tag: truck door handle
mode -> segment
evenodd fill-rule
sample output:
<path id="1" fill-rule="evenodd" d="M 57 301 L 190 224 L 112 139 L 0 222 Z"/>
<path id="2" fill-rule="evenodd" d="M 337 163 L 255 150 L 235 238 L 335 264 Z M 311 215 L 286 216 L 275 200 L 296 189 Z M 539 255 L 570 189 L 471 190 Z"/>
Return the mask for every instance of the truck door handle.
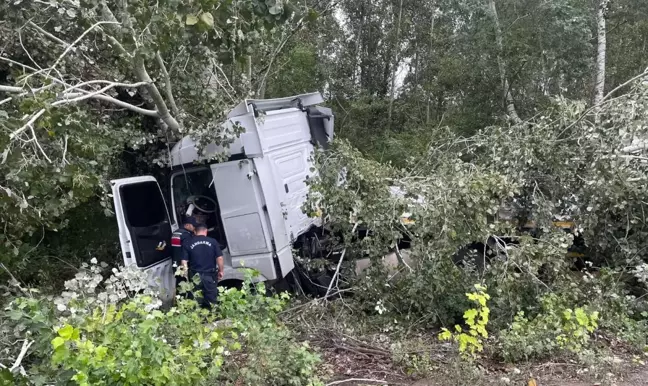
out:
<path id="1" fill-rule="evenodd" d="M 285 192 L 288 193 L 289 193 L 289 189 L 287 184 L 284 184 Z"/>

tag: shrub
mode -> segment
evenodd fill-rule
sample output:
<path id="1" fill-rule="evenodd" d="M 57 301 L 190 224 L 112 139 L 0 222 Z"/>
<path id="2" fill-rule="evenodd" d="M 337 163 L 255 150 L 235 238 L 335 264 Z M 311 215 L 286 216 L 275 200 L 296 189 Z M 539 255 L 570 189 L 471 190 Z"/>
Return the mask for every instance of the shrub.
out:
<path id="1" fill-rule="evenodd" d="M 209 379 L 205 384 L 270 385 L 316 386 L 320 384 L 315 374 L 316 367 L 320 362 L 319 356 L 311 351 L 307 343 L 298 343 L 291 331 L 278 321 L 278 313 L 283 310 L 290 296 L 286 293 L 273 296 L 265 296 L 266 288 L 264 283 L 252 284 L 253 270 L 246 270 L 246 279 L 240 289 L 231 288 L 223 291 L 219 297 L 218 313 L 221 318 L 231 320 L 233 328 L 237 335 L 243 337 L 241 349 L 231 355 L 223 365 L 221 373 Z"/>
<path id="2" fill-rule="evenodd" d="M 579 353 L 589 346 L 591 335 L 598 327 L 599 313 L 595 311 L 591 311 L 586 307 L 579 307 L 572 309 L 566 306 L 561 298 L 555 294 L 550 294 L 542 298 L 542 312 L 536 316 L 531 318 L 526 317 L 524 312 L 520 311 L 509 329 L 504 331 L 500 334 L 501 354 L 506 360 L 513 361 L 525 359 L 540 359 L 563 352 Z"/>
<path id="3" fill-rule="evenodd" d="M 196 302 L 178 297 L 177 305 L 165 311 L 160 308 L 162 304 L 147 284 L 146 276 L 136 268 L 113 269 L 112 275 L 105 280 L 102 275 L 104 269 L 94 261 L 92 265 L 84 267 L 74 278 L 66 283 L 66 291 L 59 297 L 32 296 L 17 298 L 8 307 L 7 314 L 13 325 L 7 327 L 4 331 L 35 342 L 31 362 L 25 364 L 26 372 L 34 384 L 43 384 L 45 380 L 82 385 L 196 385 L 208 379 L 230 379 L 238 376 L 223 373 L 236 369 L 230 362 L 236 356 L 264 358 L 273 350 L 277 350 L 275 358 L 288 358 L 288 366 L 282 367 L 280 362 L 266 368 L 273 380 L 271 384 L 308 385 L 316 382 L 313 372 L 318 359 L 307 347 L 299 345 L 277 321 L 276 314 L 284 307 L 287 296 L 266 297 L 263 289 L 251 291 L 251 274 L 241 290 L 232 289 L 223 291 L 221 298 L 223 306 L 218 312 L 210 312 L 199 308 Z M 262 348 L 258 342 L 268 342 L 274 345 L 265 352 L 254 352 Z M 264 375 L 261 371 L 247 370 L 245 363 L 240 372 Z M 228 317 L 228 322 L 218 321 L 218 317 Z M 247 379 L 246 384 L 260 384 Z"/>
<path id="4" fill-rule="evenodd" d="M 486 287 L 479 284 L 475 285 L 475 292 L 465 294 L 469 300 L 475 303 L 477 307 L 466 310 L 463 316 L 468 329 L 466 333 L 461 326 L 457 325 L 454 326 L 455 334 L 446 328 L 442 328 L 442 332 L 438 336 L 440 340 L 445 341 L 452 340 L 459 343 L 459 352 L 466 358 L 473 358 L 478 353 L 483 351 L 483 339 L 489 338 L 486 328 L 489 318 L 490 311 L 486 302 L 491 298 L 486 292 Z"/>

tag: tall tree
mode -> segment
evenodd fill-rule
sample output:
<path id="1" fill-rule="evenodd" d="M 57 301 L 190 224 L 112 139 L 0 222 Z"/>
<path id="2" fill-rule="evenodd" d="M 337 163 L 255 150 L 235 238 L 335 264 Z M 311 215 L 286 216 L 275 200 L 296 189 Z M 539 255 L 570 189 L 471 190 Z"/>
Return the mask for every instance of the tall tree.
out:
<path id="1" fill-rule="evenodd" d="M 399 4 L 398 17 L 396 27 L 396 35 L 393 46 L 394 54 L 394 59 L 391 65 L 392 66 L 391 77 L 390 98 L 388 110 L 388 121 L 387 128 L 390 129 L 391 128 L 392 116 L 393 104 L 395 96 L 395 86 L 397 71 L 399 66 L 400 54 L 399 56 L 401 41 L 400 43 L 401 26 L 403 7 L 403 0 L 400 0 Z"/>
<path id="2" fill-rule="evenodd" d="M 607 37 L 606 26 L 606 22 L 609 0 L 599 0 L 597 4 L 597 14 L 596 18 L 597 30 L 597 51 L 595 73 L 595 83 L 594 90 L 593 105 L 598 105 L 603 100 L 605 85 L 606 63 Z"/>
<path id="3" fill-rule="evenodd" d="M 509 79 L 507 75 L 507 69 L 506 62 L 503 56 L 504 52 L 504 48 L 502 32 L 495 2 L 495 0 L 489 0 L 489 9 L 492 19 L 494 27 L 497 52 L 497 59 L 501 81 L 503 92 L 503 97 L 509 118 L 515 125 L 523 123 L 517 112 L 511 91 Z"/>

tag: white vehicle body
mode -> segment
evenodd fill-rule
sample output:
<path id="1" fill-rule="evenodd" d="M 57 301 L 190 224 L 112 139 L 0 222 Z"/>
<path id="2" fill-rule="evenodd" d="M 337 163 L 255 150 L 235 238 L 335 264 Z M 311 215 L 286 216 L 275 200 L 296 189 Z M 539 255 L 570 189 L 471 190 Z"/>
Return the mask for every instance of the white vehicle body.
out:
<path id="1" fill-rule="evenodd" d="M 221 151 L 229 155 L 229 160 L 218 163 L 203 163 L 192 138 L 185 137 L 172 148 L 171 157 L 174 171 L 169 178 L 170 212 L 157 181 L 151 176 L 133 177 L 111 181 L 121 246 L 125 265 L 135 264 L 150 273 L 151 281 L 162 288 L 168 297 L 173 292 L 174 284 L 170 236 L 187 215 L 199 215 L 210 228 L 210 235 L 221 242 L 225 261 L 224 280 L 242 280 L 242 274 L 238 267 L 256 268 L 260 273 L 259 280 L 270 281 L 281 279 L 294 268 L 292 244 L 297 237 L 315 226 L 321 225 L 321 219 L 308 217 L 302 209 L 308 193 L 306 181 L 315 175 L 311 155 L 316 145 L 326 146 L 332 138 L 334 118 L 331 110 L 317 105 L 325 102 L 319 92 L 292 97 L 266 100 L 245 100 L 230 112 L 226 125 L 240 125 L 244 131 L 227 149 L 211 144 L 204 151 L 206 159 Z M 206 211 L 198 210 L 191 200 L 197 196 L 212 200 L 217 206 Z"/>

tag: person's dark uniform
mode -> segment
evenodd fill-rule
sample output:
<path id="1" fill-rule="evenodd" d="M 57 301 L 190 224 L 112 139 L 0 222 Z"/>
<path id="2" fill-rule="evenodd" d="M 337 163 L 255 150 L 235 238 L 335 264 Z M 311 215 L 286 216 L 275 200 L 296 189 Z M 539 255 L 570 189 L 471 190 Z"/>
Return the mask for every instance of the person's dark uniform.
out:
<path id="1" fill-rule="evenodd" d="M 174 274 L 179 266 L 180 267 L 183 254 L 183 245 L 192 239 L 193 233 L 185 228 L 187 224 L 191 225 L 194 228 L 197 224 L 196 220 L 192 217 L 188 217 L 184 222 L 183 227 L 179 228 L 173 233 L 171 238 L 173 266 Z M 187 281 L 186 277 L 182 275 L 175 275 L 176 290 L 176 294 L 179 294 L 180 284 L 183 282 Z"/>
<path id="2" fill-rule="evenodd" d="M 189 277 L 192 278 L 197 274 L 200 279 L 196 289 L 202 291 L 202 298 L 198 300 L 202 307 L 209 308 L 216 303 L 218 294 L 218 271 L 217 258 L 223 256 L 218 241 L 210 237 L 203 235 L 196 235 L 187 243 L 183 247 L 185 257 L 183 259 L 188 261 L 189 269 Z"/>

